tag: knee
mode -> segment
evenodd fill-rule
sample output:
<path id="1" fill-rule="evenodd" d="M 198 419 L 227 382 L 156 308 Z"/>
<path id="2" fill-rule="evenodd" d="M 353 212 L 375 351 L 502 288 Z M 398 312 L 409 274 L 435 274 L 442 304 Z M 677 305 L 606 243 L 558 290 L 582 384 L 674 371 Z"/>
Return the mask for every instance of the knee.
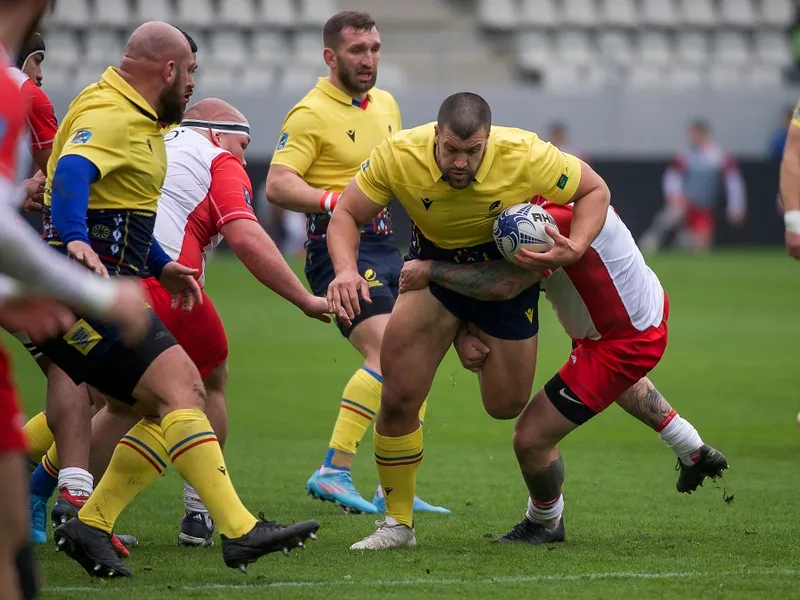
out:
<path id="1" fill-rule="evenodd" d="M 526 402 L 508 402 L 497 405 L 488 405 L 485 407 L 488 415 L 497 420 L 507 420 L 516 419 L 521 414 L 525 407 Z"/>
<path id="2" fill-rule="evenodd" d="M 525 424 L 524 421 L 521 420 L 516 423 L 513 438 L 513 444 L 515 452 L 518 456 L 533 453 L 549 450 L 543 436 L 539 435 L 535 428 Z"/>
<path id="3" fill-rule="evenodd" d="M 415 393 L 410 389 L 402 387 L 387 386 L 385 381 L 381 401 L 380 410 L 384 419 L 395 420 L 400 420 L 410 418 L 418 418 L 418 413 L 424 398 L 424 393 L 418 402 Z"/>

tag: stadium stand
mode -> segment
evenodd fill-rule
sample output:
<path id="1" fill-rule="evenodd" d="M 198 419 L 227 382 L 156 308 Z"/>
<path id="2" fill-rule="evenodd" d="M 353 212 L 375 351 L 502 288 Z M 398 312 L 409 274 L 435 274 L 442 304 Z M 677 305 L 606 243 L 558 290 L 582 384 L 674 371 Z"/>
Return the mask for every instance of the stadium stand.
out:
<path id="1" fill-rule="evenodd" d="M 119 51 L 126 35 L 143 20 L 161 19 L 176 23 L 196 37 L 201 49 L 203 84 L 220 90 L 229 85 L 256 92 L 275 90 L 298 91 L 308 87 L 322 71 L 320 26 L 337 9 L 368 9 L 379 22 L 386 50 L 383 61 L 381 84 L 391 89 L 410 81 L 424 84 L 457 82 L 467 69 L 472 83 L 495 85 L 535 84 L 546 89 L 626 84 L 636 89 L 678 87 L 683 89 L 707 86 L 780 87 L 793 59 L 788 29 L 795 17 L 793 0 L 402 0 L 194 0 L 63 0 L 58 3 L 48 38 L 48 59 L 56 68 L 48 71 L 48 86 L 71 88 L 95 78 Z M 259 68 L 243 68 L 254 62 Z"/>

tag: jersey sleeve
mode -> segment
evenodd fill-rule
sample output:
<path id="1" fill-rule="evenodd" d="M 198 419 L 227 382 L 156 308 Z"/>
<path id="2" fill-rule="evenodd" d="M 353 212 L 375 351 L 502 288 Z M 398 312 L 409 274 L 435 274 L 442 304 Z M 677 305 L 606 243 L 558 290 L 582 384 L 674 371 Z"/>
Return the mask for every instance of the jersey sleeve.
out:
<path id="1" fill-rule="evenodd" d="M 300 175 L 304 175 L 319 155 L 322 143 L 321 138 L 321 124 L 318 118 L 310 108 L 300 107 L 292 110 L 286 118 L 280 137 L 273 156 L 271 164 L 289 167 Z"/>
<path id="2" fill-rule="evenodd" d="M 392 186 L 395 168 L 395 160 L 390 137 L 374 149 L 367 160 L 363 162 L 359 171 L 356 175 L 356 182 L 359 188 L 370 200 L 382 206 L 388 206 L 393 196 Z"/>
<path id="3" fill-rule="evenodd" d="M 129 137 L 128 132 L 127 119 L 116 107 L 108 106 L 87 110 L 77 116 L 72 121 L 61 153 L 59 158 L 69 155 L 76 155 L 84 157 L 95 165 L 100 173 L 100 179 L 124 165 L 128 160 Z"/>
<path id="4" fill-rule="evenodd" d="M 209 197 L 217 231 L 225 224 L 234 220 L 243 219 L 257 221 L 252 204 L 252 188 L 251 183 L 240 161 L 230 153 L 223 153 L 216 157 L 211 163 L 211 185 L 209 191 Z"/>
<path id="5" fill-rule="evenodd" d="M 568 203 L 572 198 L 579 185 L 581 176 L 581 165 L 579 159 L 572 155 L 564 153 L 554 146 L 537 138 L 531 146 L 528 168 L 528 175 L 531 179 L 534 194 L 540 194 L 548 200 L 558 204 Z"/>
<path id="6" fill-rule="evenodd" d="M 28 120 L 32 136 L 32 146 L 34 150 L 43 150 L 52 148 L 58 126 L 53 106 L 50 100 L 41 88 L 38 87 L 29 80 L 26 84 L 32 86 L 31 95 L 31 102 L 28 115 Z"/>

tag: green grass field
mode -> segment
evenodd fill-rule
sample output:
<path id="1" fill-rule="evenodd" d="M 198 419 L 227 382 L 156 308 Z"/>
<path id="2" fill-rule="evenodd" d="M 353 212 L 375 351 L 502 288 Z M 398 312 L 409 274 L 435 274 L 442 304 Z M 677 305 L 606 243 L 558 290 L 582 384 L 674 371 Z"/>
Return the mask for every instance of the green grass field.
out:
<path id="1" fill-rule="evenodd" d="M 449 355 L 436 378 L 425 425 L 426 457 L 419 474 L 419 495 L 452 508 L 452 517 L 420 516 L 417 521 L 418 549 L 371 554 L 349 553 L 348 546 L 374 529 L 373 517 L 346 515 L 331 505 L 312 501 L 304 495 L 304 483 L 323 458 L 343 386 L 360 359 L 332 326 L 315 323 L 259 286 L 242 267 L 223 257 L 210 265 L 208 290 L 224 320 L 231 344 L 229 396 L 231 432 L 226 454 L 231 475 L 246 505 L 282 522 L 314 518 L 323 522 L 318 541 L 289 559 L 274 554 L 251 566 L 247 577 L 224 567 L 218 546 L 204 551 L 177 547 L 177 530 L 182 511 L 181 479 L 171 472 L 139 498 L 119 520 L 117 530 L 137 535 L 141 543 L 129 561 L 137 576 L 132 581 L 93 581 L 74 563 L 48 545 L 38 549 L 49 589 L 46 599 L 153 598 L 465 598 L 800 598 L 800 516 L 797 502 L 800 434 L 794 417 L 800 408 L 797 344 L 800 334 L 798 265 L 777 252 L 751 251 L 702 257 L 668 256 L 650 261 L 671 296 L 670 347 L 652 379 L 680 413 L 694 423 L 705 440 L 725 452 L 732 467 L 723 480 L 687 497 L 675 493 L 675 459 L 653 432 L 614 407 L 577 432 L 561 446 L 568 470 L 565 488 L 567 543 L 549 547 L 496 546 L 490 538 L 509 529 L 523 514 L 527 496 L 511 449 L 512 422 L 495 422 L 483 413 L 474 376 Z M 543 299 L 537 386 L 543 384 L 566 358 L 569 342 Z M 17 357 L 17 379 L 30 415 L 42 408 L 44 383 L 35 366 L 12 341 Z M 358 487 L 370 499 L 377 482 L 368 438 L 353 470 Z"/>

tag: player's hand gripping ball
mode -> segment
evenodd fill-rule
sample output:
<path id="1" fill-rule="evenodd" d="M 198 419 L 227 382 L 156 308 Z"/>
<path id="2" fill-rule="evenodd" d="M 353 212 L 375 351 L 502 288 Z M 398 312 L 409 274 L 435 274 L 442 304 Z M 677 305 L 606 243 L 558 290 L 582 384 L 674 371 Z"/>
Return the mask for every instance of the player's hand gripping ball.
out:
<path id="1" fill-rule="evenodd" d="M 502 211 L 495 221 L 493 228 L 494 239 L 501 254 L 510 261 L 515 262 L 514 255 L 523 248 L 533 252 L 541 253 L 546 252 L 554 247 L 554 240 L 547 232 L 545 228 L 549 226 L 558 231 L 557 224 L 551 215 L 538 205 L 526 203 L 512 206 Z"/>

